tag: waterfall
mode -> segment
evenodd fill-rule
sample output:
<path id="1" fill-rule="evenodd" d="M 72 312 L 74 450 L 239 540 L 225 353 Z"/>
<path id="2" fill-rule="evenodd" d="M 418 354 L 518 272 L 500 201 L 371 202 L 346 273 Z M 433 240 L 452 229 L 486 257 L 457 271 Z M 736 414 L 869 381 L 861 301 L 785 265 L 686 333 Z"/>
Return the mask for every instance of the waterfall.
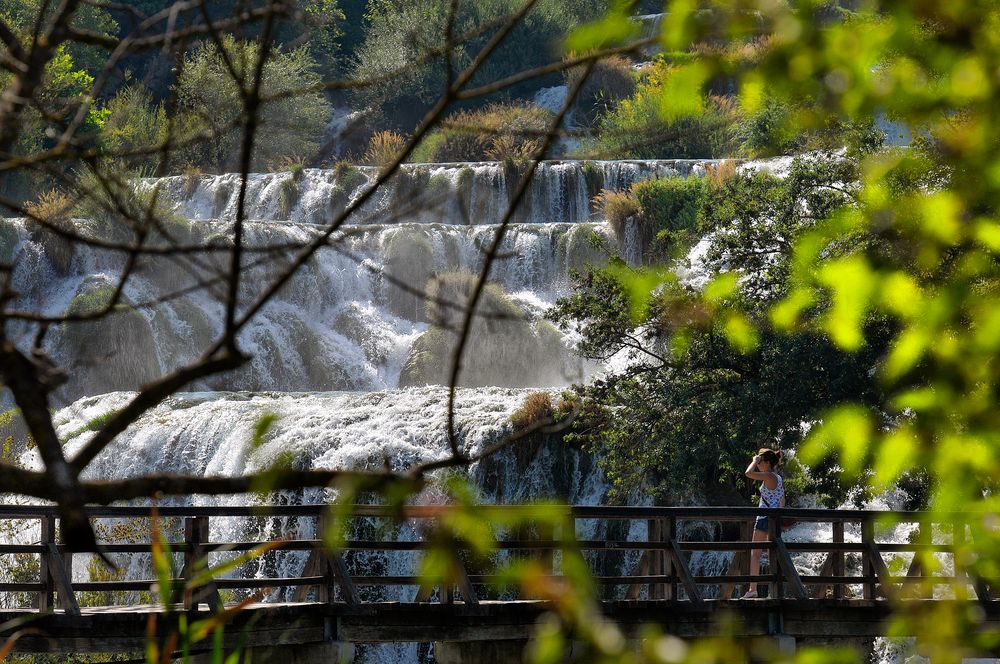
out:
<path id="1" fill-rule="evenodd" d="M 516 164 L 406 164 L 350 218 L 240 333 L 239 345 L 252 358 L 240 370 L 196 382 L 145 414 L 100 455 L 86 472 L 88 478 L 121 479 L 151 472 L 237 475 L 263 469 L 282 458 L 299 468 L 404 469 L 447 455 L 445 369 L 450 368 L 453 339 L 442 321 L 456 314 L 427 304 L 426 292 L 446 293 L 463 305 L 469 281 L 479 273 L 522 173 Z M 623 189 L 643 177 L 703 175 L 706 162 L 693 160 L 541 162 L 506 233 L 479 311 L 516 314 L 500 322 L 475 323 L 457 396 L 456 421 L 463 450 L 472 455 L 511 433 L 510 416 L 530 393 L 543 389 L 553 393 L 600 370 L 572 353 L 575 335 L 564 335 L 544 319 L 545 311 L 571 288 L 571 271 L 603 264 L 622 242 L 590 202 L 601 189 Z M 140 385 L 193 361 L 221 334 L 225 299 L 219 288 L 195 288 L 226 273 L 241 177 L 225 174 L 143 179 L 136 187 L 156 191 L 175 218 L 168 219 L 170 234 L 207 251 L 181 256 L 141 256 L 122 293 L 123 308 L 107 320 L 49 329 L 43 345 L 70 378 L 56 394 L 56 425 L 70 456 L 85 443 L 106 415 L 126 405 Z M 376 169 L 339 164 L 333 168 L 251 175 L 246 179 L 245 272 L 240 285 L 240 302 L 251 303 L 287 268 L 298 250 L 316 239 L 377 177 Z M 70 246 L 23 219 L 0 219 L 0 252 L 13 261 L 14 308 L 54 315 L 103 307 L 125 267 L 124 254 L 84 245 Z M 555 496 L 569 503 L 600 504 L 608 487 L 593 456 L 553 439 L 536 438 L 477 463 L 465 471 L 486 502 L 515 502 Z M 287 532 L 294 523 L 213 522 L 213 538 L 229 542 L 248 539 L 250 527 Z M 366 553 L 348 561 L 357 571 L 374 566 L 404 575 L 406 560 Z M 418 661 L 414 646 L 371 649 L 364 661 Z M 71 230 L 85 237 L 106 236 L 109 220 L 74 219 Z M 251 448 L 254 428 L 264 413 L 279 416 L 260 447 Z M 318 502 L 332 497 L 321 490 L 278 494 L 279 502 Z M 23 349 L 31 344 L 35 329 L 12 323 L 9 332 Z M 607 524 L 581 522 L 581 538 L 608 537 Z M 192 498 L 194 504 L 245 503 L 254 497 Z M 280 558 L 289 575 L 301 572 L 301 554 Z M 613 537 L 644 538 L 644 523 Z M 431 488 L 416 500 L 443 501 L 440 489 Z M 615 564 L 628 567 L 637 561 L 630 553 Z M 398 537 L 414 536 L 403 525 Z M 37 467 L 33 451 L 24 460 Z"/>
<path id="2" fill-rule="evenodd" d="M 405 164 L 348 222 L 354 225 L 376 223 L 437 223 L 467 225 L 494 225 L 501 222 L 521 174 L 517 166 L 492 161 L 444 164 Z M 706 160 L 638 160 L 630 161 L 541 161 L 530 185 L 529 198 L 513 217 L 516 223 L 579 223 L 597 220 L 589 200 L 603 189 L 623 189 L 636 180 L 658 176 L 703 174 Z M 377 168 L 340 165 L 332 169 L 305 169 L 298 173 L 251 174 L 247 181 L 247 218 L 258 220 L 285 220 L 319 224 L 331 222 L 377 178 Z M 144 179 L 140 186 L 159 189 L 161 199 L 177 214 L 190 219 L 233 219 L 236 213 L 240 178 L 235 174 L 216 175 L 189 175 Z"/>

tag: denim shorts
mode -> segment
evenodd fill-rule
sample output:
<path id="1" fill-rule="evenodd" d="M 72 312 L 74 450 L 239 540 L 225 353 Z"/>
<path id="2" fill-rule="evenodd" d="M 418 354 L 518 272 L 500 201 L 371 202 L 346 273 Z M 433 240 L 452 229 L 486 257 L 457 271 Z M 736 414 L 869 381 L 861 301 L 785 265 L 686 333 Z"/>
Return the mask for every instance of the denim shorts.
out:
<path id="1" fill-rule="evenodd" d="M 764 516 L 761 516 L 756 518 L 754 529 L 757 531 L 768 532 L 768 517 Z"/>

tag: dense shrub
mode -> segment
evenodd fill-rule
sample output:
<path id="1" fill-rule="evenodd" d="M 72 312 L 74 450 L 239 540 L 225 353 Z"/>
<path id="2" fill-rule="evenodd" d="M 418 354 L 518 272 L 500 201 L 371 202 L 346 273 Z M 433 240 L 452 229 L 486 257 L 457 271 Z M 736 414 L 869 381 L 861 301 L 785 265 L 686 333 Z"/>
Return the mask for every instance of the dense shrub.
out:
<path id="1" fill-rule="evenodd" d="M 406 146 L 406 139 L 398 133 L 390 131 L 382 131 L 373 135 L 363 158 L 366 164 L 383 168 L 387 167 L 395 161 Z"/>
<path id="2" fill-rule="evenodd" d="M 135 170 L 112 170 L 108 168 L 98 172 L 88 169 L 74 175 L 73 197 L 75 201 L 72 212 L 74 216 L 93 221 L 87 228 L 87 232 L 105 239 L 123 243 L 135 241 L 140 233 L 149 233 L 153 242 L 188 240 L 192 229 L 190 221 L 170 211 L 157 190 L 149 188 L 137 188 L 134 181 L 149 173 Z"/>
<path id="3" fill-rule="evenodd" d="M 598 118 L 614 108 L 623 100 L 632 96 L 636 90 L 636 83 L 631 62 L 624 57 L 616 56 L 597 61 L 581 87 L 574 104 L 574 116 L 577 122 L 590 126 Z M 583 65 L 566 70 L 565 75 L 567 85 L 571 90 L 578 84 L 580 79 L 587 71 Z"/>
<path id="4" fill-rule="evenodd" d="M 73 241 L 60 235 L 51 229 L 72 230 L 71 212 L 73 208 L 73 202 L 65 193 L 57 190 L 50 190 L 39 195 L 36 201 L 27 204 L 24 209 L 34 221 L 30 224 L 32 229 L 32 239 L 41 244 L 52 267 L 60 274 L 68 274 L 75 251 L 75 245 Z"/>
<path id="5" fill-rule="evenodd" d="M 355 106 L 372 108 L 390 125 L 409 131 L 440 96 L 445 87 L 447 73 L 444 57 L 435 57 L 425 62 L 428 52 L 444 48 L 447 37 L 447 26 L 450 3 L 437 0 L 372 0 L 367 15 L 369 25 L 364 42 L 357 51 L 353 76 L 373 82 L 357 89 Z M 576 0 L 570 3 L 559 0 L 540 0 L 484 63 L 472 85 L 484 84 L 557 60 L 560 41 L 581 23 L 601 16 L 608 6 L 603 0 Z M 479 34 L 453 50 L 450 55 L 457 69 L 467 67 L 494 32 L 485 28 L 522 7 L 522 0 L 464 0 L 459 3 L 454 29 L 455 35 Z M 506 94 L 514 96 L 526 94 L 546 81 L 536 79 L 506 90 Z M 559 79 L 554 73 L 547 84 L 554 84 Z"/>
<path id="6" fill-rule="evenodd" d="M 575 393 L 567 391 L 561 394 L 559 400 L 555 403 L 550 392 L 533 392 L 527 395 L 519 408 L 511 414 L 510 419 L 515 430 L 522 430 L 545 420 L 559 421 L 571 413 L 579 405 L 578 397 Z"/>
<path id="7" fill-rule="evenodd" d="M 459 111 L 446 118 L 441 127 L 430 133 L 414 152 L 413 160 L 419 162 L 445 162 L 495 160 L 514 160 L 530 157 L 539 147 L 540 135 L 548 131 L 553 115 L 550 111 L 528 104 L 494 104 L 482 109 Z"/>
<path id="8" fill-rule="evenodd" d="M 688 177 L 675 177 L 653 178 L 636 182 L 626 191 L 602 191 L 595 199 L 595 204 L 610 224 L 623 246 L 627 220 L 632 219 L 637 221 L 644 258 L 653 262 L 659 262 L 675 254 L 692 240 L 697 230 L 707 187 L 707 178 L 692 176 Z"/>
<path id="9" fill-rule="evenodd" d="M 595 158 L 670 159 L 697 158 L 717 158 L 731 156 L 737 152 L 738 146 L 734 132 L 734 123 L 739 119 L 734 103 L 726 98 L 712 97 L 705 100 L 704 109 L 699 115 L 667 120 L 662 117 L 660 107 L 660 92 L 640 91 L 637 95 L 624 101 L 599 120 L 597 138 L 583 145 L 584 156 Z"/>
<path id="10" fill-rule="evenodd" d="M 150 163 L 149 151 L 161 144 L 166 137 L 167 124 L 165 111 L 162 104 L 154 102 L 150 91 L 141 85 L 129 85 L 122 88 L 105 106 L 106 116 L 100 136 L 101 147 L 112 155 L 118 155 L 118 161 L 127 168 L 137 168 Z"/>
<path id="11" fill-rule="evenodd" d="M 593 200 L 593 205 L 609 223 L 620 238 L 623 234 L 626 222 L 630 219 L 639 215 L 641 211 L 640 204 L 634 195 L 629 191 L 606 190 L 600 192 Z"/>
<path id="12" fill-rule="evenodd" d="M 783 154 L 789 154 L 802 149 L 806 142 L 806 135 L 797 124 L 793 122 L 793 110 L 788 104 L 768 98 L 757 112 L 742 119 L 738 124 L 736 130 L 741 146 L 742 152 L 748 156 L 769 156 Z"/>
<path id="13" fill-rule="evenodd" d="M 649 247 L 647 252 L 652 260 L 656 261 L 664 259 L 689 243 L 696 231 L 706 188 L 705 179 L 700 177 L 667 177 L 650 179 L 636 183 L 631 189 L 639 204 L 644 245 Z"/>
<path id="14" fill-rule="evenodd" d="M 582 148 L 583 156 L 602 158 L 625 158 L 644 159 L 667 158 L 717 158 L 734 155 L 738 147 L 734 127 L 741 116 L 734 102 L 727 97 L 711 96 L 704 98 L 702 111 L 698 115 L 668 119 L 663 114 L 663 85 L 673 66 L 661 59 L 643 71 L 634 95 L 622 101 L 603 115 L 597 122 L 598 137 L 585 143 Z"/>

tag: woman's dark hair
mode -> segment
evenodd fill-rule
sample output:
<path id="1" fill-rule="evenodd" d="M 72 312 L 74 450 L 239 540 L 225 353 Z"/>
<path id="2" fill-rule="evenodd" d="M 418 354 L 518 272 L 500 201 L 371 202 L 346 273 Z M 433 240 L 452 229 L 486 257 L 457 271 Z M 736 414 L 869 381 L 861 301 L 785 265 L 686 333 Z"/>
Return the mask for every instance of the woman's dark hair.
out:
<path id="1" fill-rule="evenodd" d="M 783 461 L 783 454 L 780 450 L 776 450 L 768 448 L 760 448 L 758 454 L 761 458 L 762 461 L 766 461 L 770 464 L 772 469 L 779 467 Z"/>

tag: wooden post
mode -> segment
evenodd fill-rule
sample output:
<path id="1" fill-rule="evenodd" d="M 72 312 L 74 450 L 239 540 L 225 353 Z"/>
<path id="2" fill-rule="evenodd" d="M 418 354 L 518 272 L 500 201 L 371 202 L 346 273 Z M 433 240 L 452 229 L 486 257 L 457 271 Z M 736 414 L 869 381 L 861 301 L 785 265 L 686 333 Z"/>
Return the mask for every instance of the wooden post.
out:
<path id="1" fill-rule="evenodd" d="M 79 614 L 79 607 L 72 588 L 73 568 L 73 553 L 67 552 L 59 555 L 55 543 L 50 543 L 51 554 L 49 562 L 50 566 L 54 566 L 53 575 L 58 584 L 59 590 L 59 598 L 58 607 L 71 613 Z M 66 544 L 62 530 L 62 523 L 60 519 L 60 528 L 59 539 L 61 543 Z"/>
<path id="2" fill-rule="evenodd" d="M 662 558 L 659 550 L 654 549 L 650 549 L 645 552 L 648 560 L 648 574 L 651 576 L 657 576 L 663 574 Z M 651 543 L 662 541 L 661 530 L 661 520 L 656 518 L 647 519 L 647 540 Z M 651 583 L 649 586 L 649 599 L 653 600 L 658 599 L 662 599 L 663 585 L 656 583 Z"/>
<path id="3" fill-rule="evenodd" d="M 40 542 L 42 549 L 40 556 L 40 581 L 42 585 L 42 589 L 36 599 L 36 606 L 41 611 L 51 611 L 54 607 L 54 585 L 49 562 L 50 552 L 48 544 L 55 544 L 55 527 L 54 516 L 42 516 L 40 520 Z"/>
<path id="4" fill-rule="evenodd" d="M 905 596 L 929 600 L 932 596 L 933 588 L 923 562 L 923 556 L 930 553 L 918 549 L 914 554 L 913 558 L 907 570 L 906 578 L 915 580 L 916 587 L 905 587 Z M 928 521 L 924 521 L 919 524 L 918 544 L 928 545 L 932 543 L 932 524 Z"/>
<path id="5" fill-rule="evenodd" d="M 833 576 L 845 576 L 845 555 L 843 551 L 833 552 Z M 836 521 L 832 524 L 833 534 L 833 543 L 844 543 L 844 525 L 843 521 Z M 844 595 L 844 584 L 838 583 L 833 586 L 833 597 L 836 599 L 843 599 Z"/>
<path id="6" fill-rule="evenodd" d="M 742 575 L 747 575 L 749 572 L 749 550 L 740 550 L 735 553 L 727 571 L 727 576 Z M 739 523 L 739 541 L 744 542 L 751 542 L 752 522 L 743 521 Z M 726 600 L 731 599 L 734 588 L 738 588 L 736 584 L 729 582 L 720 585 L 720 599 Z"/>
<path id="7" fill-rule="evenodd" d="M 778 539 L 780 535 L 780 517 L 772 515 L 768 517 L 769 559 L 768 557 L 769 570 L 769 576 L 773 579 L 769 584 L 768 599 L 781 599 L 783 596 L 783 587 L 780 569 L 778 545 Z"/>
<path id="8" fill-rule="evenodd" d="M 184 557 L 185 561 L 181 576 L 186 585 L 189 580 L 195 576 L 195 571 L 199 561 L 204 560 L 206 569 L 209 565 L 207 554 L 203 546 L 210 538 L 209 521 L 208 517 L 197 516 L 185 518 L 184 525 L 186 549 Z M 183 599 L 183 609 L 188 610 L 195 608 L 204 599 L 214 609 L 221 611 L 223 604 L 215 584 L 211 582 L 202 588 L 184 588 Z"/>
<path id="9" fill-rule="evenodd" d="M 876 582 L 875 571 L 870 556 L 866 555 L 862 555 L 863 564 L 862 565 L 865 581 L 863 585 L 863 595 L 864 599 L 869 600 L 875 599 L 876 595 Z M 871 518 L 866 518 L 861 522 L 862 532 L 862 542 L 865 546 L 866 551 L 874 545 L 874 524 Z"/>
<path id="10" fill-rule="evenodd" d="M 323 512 L 316 517 L 316 529 L 315 538 L 321 541 L 320 548 L 313 550 L 313 554 L 316 558 L 316 574 L 324 576 L 324 581 L 316 589 L 316 602 L 332 603 L 335 601 L 336 594 L 334 586 L 335 582 L 332 566 L 329 561 L 326 548 L 326 535 L 329 525 L 327 513 Z"/>
<path id="11" fill-rule="evenodd" d="M 962 556 L 959 550 L 964 547 L 966 540 L 965 532 L 966 526 L 965 522 L 960 519 L 956 519 L 953 528 L 953 545 L 955 550 L 953 567 L 955 571 L 956 585 L 961 588 L 962 592 L 957 596 L 962 599 L 968 599 L 968 585 L 972 583 L 978 597 L 980 587 L 970 575 L 968 570 L 962 560 Z"/>
<path id="12" fill-rule="evenodd" d="M 664 599 L 675 600 L 678 598 L 677 591 L 677 583 L 678 569 L 668 552 L 660 550 L 660 555 L 662 562 L 663 574 L 670 577 L 665 587 Z M 664 520 L 662 528 L 662 538 L 664 542 L 676 540 L 677 534 L 677 526 L 676 517 L 670 516 Z"/>

